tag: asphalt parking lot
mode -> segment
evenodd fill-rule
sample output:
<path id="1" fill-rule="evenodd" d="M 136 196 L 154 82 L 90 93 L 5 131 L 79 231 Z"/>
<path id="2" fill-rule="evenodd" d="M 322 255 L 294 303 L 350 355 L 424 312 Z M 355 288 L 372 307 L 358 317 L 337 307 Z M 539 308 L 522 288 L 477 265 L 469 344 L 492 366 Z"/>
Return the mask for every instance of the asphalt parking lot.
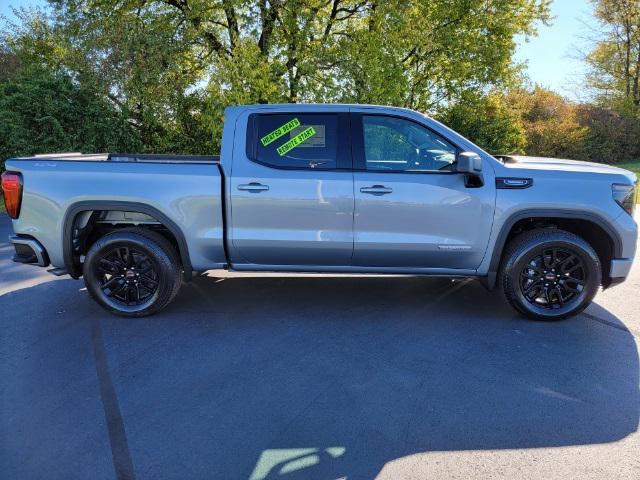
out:
<path id="1" fill-rule="evenodd" d="M 174 303 L 156 317 L 128 321 L 105 313 L 89 299 L 82 282 L 51 276 L 40 269 L 11 263 L 9 218 L 0 213 L 0 477 L 10 479 L 289 479 L 566 478 L 640 478 L 640 436 L 637 431 L 640 408 L 638 341 L 640 334 L 640 262 L 636 262 L 629 282 L 600 294 L 585 313 L 568 321 L 549 324 L 524 320 L 503 303 L 500 294 L 488 292 L 476 281 L 396 277 L 208 274 L 185 286 Z"/>

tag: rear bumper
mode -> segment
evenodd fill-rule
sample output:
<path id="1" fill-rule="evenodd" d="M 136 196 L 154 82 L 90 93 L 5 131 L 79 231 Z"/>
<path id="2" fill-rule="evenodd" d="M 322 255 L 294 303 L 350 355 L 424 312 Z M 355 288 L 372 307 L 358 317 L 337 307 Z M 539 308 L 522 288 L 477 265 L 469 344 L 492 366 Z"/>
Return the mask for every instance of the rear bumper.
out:
<path id="1" fill-rule="evenodd" d="M 14 247 L 15 251 L 13 258 L 14 262 L 37 265 L 41 267 L 45 267 L 49 265 L 49 258 L 47 253 L 43 246 L 33 237 L 12 235 L 8 237 Z"/>

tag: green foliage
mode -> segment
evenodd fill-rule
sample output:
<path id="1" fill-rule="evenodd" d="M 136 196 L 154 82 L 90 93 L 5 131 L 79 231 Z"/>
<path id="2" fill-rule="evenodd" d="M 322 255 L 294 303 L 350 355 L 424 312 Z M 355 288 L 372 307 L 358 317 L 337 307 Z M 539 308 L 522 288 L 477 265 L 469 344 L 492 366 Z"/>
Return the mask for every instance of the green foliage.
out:
<path id="1" fill-rule="evenodd" d="M 586 83 L 592 90 L 601 106 L 611 107 L 624 115 L 640 118 L 640 0 L 593 0 L 595 17 L 599 22 L 600 28 L 599 37 L 593 50 L 586 55 L 585 59 L 591 70 L 586 78 Z"/>
<path id="2" fill-rule="evenodd" d="M 640 121 L 636 118 L 619 113 L 614 110 L 592 105 L 581 105 L 576 108 L 578 120 L 588 131 L 584 140 L 584 149 L 586 153 L 586 159 L 598 162 L 609 163 L 629 162 L 640 158 Z"/>
<path id="3" fill-rule="evenodd" d="M 500 92 L 495 91 L 483 96 L 477 95 L 466 95 L 460 100 L 447 108 L 437 118 L 450 127 L 473 141 L 488 152 L 496 154 L 523 153 L 526 143 L 525 129 L 518 110 L 509 105 L 504 95 Z"/>
<path id="4" fill-rule="evenodd" d="M 374 160 L 400 160 L 412 158 L 417 156 L 416 148 L 406 141 L 406 136 L 394 129 L 379 125 L 373 125 L 364 123 L 363 130 L 365 146 L 365 158 L 367 161 Z"/>
<path id="5" fill-rule="evenodd" d="M 326 102 L 347 101 L 378 103 L 428 110 L 458 100 L 465 94 L 512 82 L 517 72 L 512 63 L 515 35 L 533 33 L 534 22 L 548 20 L 548 0 L 506 0 L 486 2 L 467 0 L 269 0 L 145 0 L 49 0 L 48 14 L 23 12 L 20 21 L 2 35 L 6 50 L 26 67 L 36 67 L 70 79 L 75 86 L 92 91 L 128 119 L 145 151 L 199 153 L 217 150 L 224 106 L 260 102 Z"/>
<path id="6" fill-rule="evenodd" d="M 14 74 L 10 80 L 4 79 L 0 82 L 0 117 L 2 121 L 0 128 L 0 158 L 5 159 L 13 156 L 30 155 L 36 153 L 62 151 L 89 151 L 94 152 L 139 150 L 142 145 L 138 136 L 132 127 L 128 124 L 126 116 L 109 105 L 107 101 L 92 90 L 75 84 L 67 77 L 33 69 Z"/>
<path id="7" fill-rule="evenodd" d="M 520 112 L 526 134 L 527 142 L 526 150 L 527 154 L 537 156 L 582 159 L 586 159 L 587 154 L 584 149 L 584 141 L 589 130 L 579 123 L 576 115 L 575 106 L 556 93 L 536 86 L 532 91 L 516 90 L 510 93 L 509 100 L 513 110 Z"/>
<path id="8" fill-rule="evenodd" d="M 488 2 L 449 0 L 423 1 L 391 1 L 376 5 L 364 20 L 348 39 L 339 43 L 342 61 L 338 71 L 346 86 L 343 98 L 361 103 L 379 103 L 403 106 L 423 111 L 436 109 L 449 102 L 461 99 L 464 94 L 484 92 L 488 87 L 510 85 L 516 74 L 512 61 L 512 55 L 515 48 L 514 35 L 521 33 L 532 33 L 534 20 L 546 21 L 548 17 L 548 1 L 516 1 Z"/>
<path id="9" fill-rule="evenodd" d="M 587 58 L 592 71 L 587 83 L 596 91 L 597 105 L 576 105 L 545 89 L 518 89 L 519 67 L 512 62 L 516 36 L 535 34 L 535 24 L 549 20 L 549 0 L 508 0 L 480 2 L 469 0 L 223 0 L 51 0 L 44 11 L 23 11 L 17 24 L 8 26 L 0 37 L 0 158 L 52 151 L 113 151 L 136 150 L 163 153 L 211 153 L 219 149 L 225 106 L 261 102 L 350 102 L 384 104 L 437 112 L 436 117 L 491 152 L 528 154 L 616 162 L 640 158 L 640 137 L 638 77 L 639 0 L 594 0 L 595 12 L 603 27 L 602 40 Z"/>

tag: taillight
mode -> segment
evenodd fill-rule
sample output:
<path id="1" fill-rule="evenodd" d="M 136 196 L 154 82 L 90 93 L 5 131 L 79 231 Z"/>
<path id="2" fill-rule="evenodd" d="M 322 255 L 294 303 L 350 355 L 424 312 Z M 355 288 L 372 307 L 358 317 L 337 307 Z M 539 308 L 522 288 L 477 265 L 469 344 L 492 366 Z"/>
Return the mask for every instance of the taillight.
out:
<path id="1" fill-rule="evenodd" d="M 7 171 L 1 174 L 1 183 L 5 207 L 9 216 L 14 219 L 19 218 L 22 195 L 22 185 L 23 187 L 22 176 L 20 173 Z"/>

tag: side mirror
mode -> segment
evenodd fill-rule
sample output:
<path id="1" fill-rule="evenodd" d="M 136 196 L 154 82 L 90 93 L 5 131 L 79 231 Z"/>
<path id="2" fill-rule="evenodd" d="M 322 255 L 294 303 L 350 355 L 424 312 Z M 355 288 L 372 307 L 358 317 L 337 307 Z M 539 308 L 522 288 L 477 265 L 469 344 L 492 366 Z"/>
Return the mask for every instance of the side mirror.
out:
<path id="1" fill-rule="evenodd" d="M 482 171 L 482 162 L 481 158 L 477 153 L 473 152 L 462 152 L 458 154 L 456 166 L 456 172 L 474 175 L 479 175 Z"/>

